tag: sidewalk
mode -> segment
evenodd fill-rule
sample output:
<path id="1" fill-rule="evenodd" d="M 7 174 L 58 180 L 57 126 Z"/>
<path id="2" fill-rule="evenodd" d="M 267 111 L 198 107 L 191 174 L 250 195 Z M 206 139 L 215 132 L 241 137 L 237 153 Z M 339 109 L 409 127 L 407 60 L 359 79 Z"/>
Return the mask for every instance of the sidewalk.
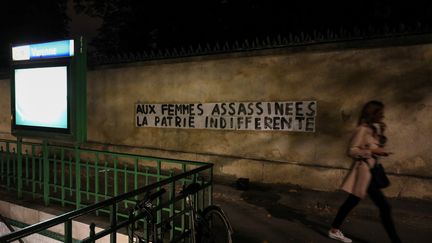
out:
<path id="1" fill-rule="evenodd" d="M 234 186 L 226 185 L 215 185 L 214 192 L 214 202 L 224 210 L 228 216 L 235 231 L 233 238 L 233 243 L 304 243 L 327 243 L 338 242 L 327 237 L 327 232 L 337 210 L 346 197 L 345 192 L 322 192 L 303 189 L 293 186 L 268 186 L 251 184 L 249 190 L 245 191 L 237 190 Z M 432 201 L 408 199 L 388 199 L 393 208 L 393 215 L 398 232 L 403 242 L 412 243 L 423 243 L 432 242 Z M 369 199 L 364 199 L 352 212 L 343 226 L 343 232 L 355 242 L 383 243 L 390 242 L 380 222 L 378 210 Z"/>

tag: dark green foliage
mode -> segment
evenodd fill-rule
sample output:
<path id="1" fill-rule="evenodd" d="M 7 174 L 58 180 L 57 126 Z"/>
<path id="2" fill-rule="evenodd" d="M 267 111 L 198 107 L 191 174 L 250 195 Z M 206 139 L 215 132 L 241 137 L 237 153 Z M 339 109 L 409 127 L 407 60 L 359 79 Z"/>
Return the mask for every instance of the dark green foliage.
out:
<path id="1" fill-rule="evenodd" d="M 8 64 L 9 60 L 10 52 L 9 48 L 10 44 L 14 44 L 34 42 L 40 42 L 61 39 L 68 35 L 67 29 L 69 20 L 66 14 L 67 0 L 14 0 L 12 1 L 3 1 L 0 10 L 0 14 L 1 18 L 0 23 L 0 29 L 1 33 L 0 38 L 0 66 L 3 67 Z"/>
<path id="2" fill-rule="evenodd" d="M 170 49 L 201 45 L 221 43 L 249 40 L 281 37 L 287 39 L 291 35 L 298 36 L 301 40 L 303 34 L 311 39 L 319 39 L 322 34 L 332 33 L 340 35 L 339 31 L 351 32 L 349 36 L 374 35 L 378 29 L 379 34 L 385 33 L 383 29 L 403 31 L 404 28 L 411 29 L 415 28 L 418 23 L 429 23 L 431 18 L 432 3 L 412 4 L 410 7 L 396 1 L 289 1 L 263 0 L 206 0 L 170 1 L 163 0 L 153 1 L 125 0 L 74 0 L 76 10 L 103 19 L 99 34 L 92 43 L 97 51 L 107 54 Z"/>

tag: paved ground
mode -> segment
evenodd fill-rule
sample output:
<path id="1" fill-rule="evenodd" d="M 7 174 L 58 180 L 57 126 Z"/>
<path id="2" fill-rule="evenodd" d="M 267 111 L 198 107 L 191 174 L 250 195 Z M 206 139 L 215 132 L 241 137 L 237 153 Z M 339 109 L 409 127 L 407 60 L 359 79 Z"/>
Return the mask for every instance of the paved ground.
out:
<path id="1" fill-rule="evenodd" d="M 286 186 L 282 187 L 274 186 L 251 185 L 248 191 L 237 190 L 234 186 L 226 185 L 216 185 L 214 192 L 215 204 L 221 206 L 228 216 L 235 231 L 234 237 L 234 243 L 268 243 L 301 243 L 305 242 L 314 243 L 338 242 L 326 237 L 329 226 L 340 204 L 346 197 L 345 193 L 341 192 L 327 193 Z M 432 242 L 432 201 L 400 199 L 389 199 L 390 203 L 393 207 L 393 214 L 397 229 L 403 241 L 409 243 L 425 243 Z M 356 242 L 385 243 L 389 241 L 383 227 L 380 223 L 378 210 L 369 199 L 362 201 L 349 217 L 343 227 L 344 233 Z"/>
<path id="2" fill-rule="evenodd" d="M 248 191 L 236 190 L 235 186 L 216 184 L 214 188 L 214 202 L 224 210 L 228 216 L 235 231 L 233 238 L 233 243 L 331 243 L 338 242 L 326 237 L 329 226 L 340 204 L 345 200 L 346 194 L 342 192 L 322 192 L 303 189 L 293 186 L 257 185 L 251 184 Z M 427 243 L 432 242 L 432 200 L 390 199 L 390 203 L 393 207 L 393 213 L 397 229 L 404 243 Z M 359 204 L 348 218 L 343 227 L 344 233 L 356 242 L 363 243 L 386 243 L 390 242 L 379 220 L 378 210 L 368 198 Z M 7 191 L 5 195 L 0 192 L 0 198 L 8 198 Z M 94 217 L 85 221 L 94 222 Z M 55 206 L 51 206 L 49 210 L 55 210 Z M 30 202 L 23 201 L 24 206 Z M 42 204 L 40 208 L 47 210 Z"/>

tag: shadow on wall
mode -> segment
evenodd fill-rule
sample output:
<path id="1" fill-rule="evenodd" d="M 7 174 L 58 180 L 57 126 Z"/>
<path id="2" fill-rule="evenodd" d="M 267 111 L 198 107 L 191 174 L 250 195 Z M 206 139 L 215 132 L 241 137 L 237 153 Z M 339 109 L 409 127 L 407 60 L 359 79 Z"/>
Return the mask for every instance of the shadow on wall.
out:
<path id="1" fill-rule="evenodd" d="M 327 112 L 318 112 L 317 123 L 317 131 L 321 134 L 334 138 L 339 137 L 353 128 L 352 125 L 356 123 L 357 116 L 362 105 L 369 100 L 374 99 L 382 100 L 389 106 L 394 108 L 398 106 L 420 108 L 425 106 L 424 101 L 431 96 L 432 84 L 432 71 L 428 60 L 422 59 L 421 51 L 424 49 L 414 49 L 412 53 L 408 53 L 410 48 L 395 50 L 396 54 L 387 50 L 378 53 L 378 50 L 372 50 L 370 54 L 373 62 L 368 63 L 367 58 L 364 54 L 358 57 L 350 55 L 336 56 L 334 62 L 329 63 L 327 67 L 327 71 L 322 71 L 324 81 L 322 85 L 326 86 L 328 91 L 335 96 L 323 101 L 319 101 L 319 111 L 329 111 Z M 341 68 L 343 71 L 338 72 Z"/>
<path id="2" fill-rule="evenodd" d="M 429 65 L 423 64 L 423 66 L 417 67 L 399 76 L 391 77 L 387 80 L 381 83 L 380 89 L 385 90 L 390 88 L 395 91 L 392 97 L 394 103 L 399 104 L 409 104 L 407 105 L 416 104 L 420 105 L 426 98 L 431 96 L 432 84 L 432 72 Z"/>

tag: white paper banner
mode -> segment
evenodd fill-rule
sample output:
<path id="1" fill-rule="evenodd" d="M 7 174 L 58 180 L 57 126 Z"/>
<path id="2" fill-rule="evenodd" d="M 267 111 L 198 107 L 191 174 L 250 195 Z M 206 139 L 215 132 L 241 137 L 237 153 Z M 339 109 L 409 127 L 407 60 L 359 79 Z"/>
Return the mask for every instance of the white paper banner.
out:
<path id="1" fill-rule="evenodd" d="M 288 131 L 311 132 L 315 132 L 315 121 L 317 110 L 317 101 L 285 101 L 283 102 L 247 102 L 213 103 L 175 104 L 151 104 L 139 103 L 135 104 L 135 123 L 137 127 L 177 128 L 190 129 L 209 129 L 232 130 L 276 131 Z"/>

